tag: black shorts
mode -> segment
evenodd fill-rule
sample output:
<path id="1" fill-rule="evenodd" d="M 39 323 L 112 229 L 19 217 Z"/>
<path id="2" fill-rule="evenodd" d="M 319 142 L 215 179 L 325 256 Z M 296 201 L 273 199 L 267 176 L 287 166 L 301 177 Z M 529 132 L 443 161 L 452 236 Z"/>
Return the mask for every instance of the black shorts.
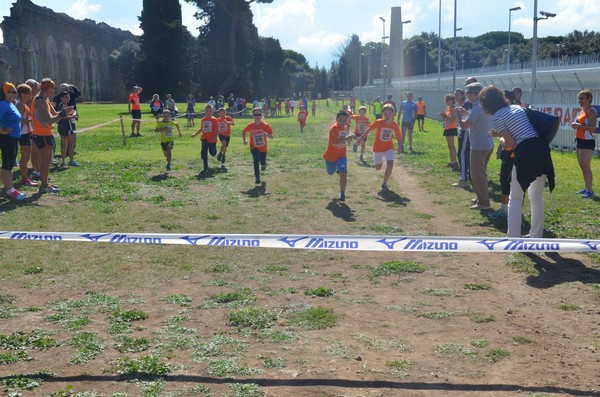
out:
<path id="1" fill-rule="evenodd" d="M 131 111 L 132 119 L 138 120 L 141 120 L 142 116 L 141 114 L 141 110 L 133 110 Z"/>
<path id="2" fill-rule="evenodd" d="M 416 120 L 423 120 L 425 119 L 425 115 L 416 115 Z"/>
<path id="3" fill-rule="evenodd" d="M 21 136 L 19 139 L 19 145 L 22 146 L 31 146 L 31 133 L 27 133 L 29 134 L 21 134 Z"/>
<path id="4" fill-rule="evenodd" d="M 54 147 L 55 145 L 55 141 L 54 136 L 50 135 L 51 136 L 46 136 L 32 135 L 32 140 L 35 144 L 37 148 L 41 150 L 42 149 L 46 146 L 49 146 Z"/>
<path id="5" fill-rule="evenodd" d="M 229 136 L 219 135 L 219 139 L 221 143 L 225 143 L 228 147 L 229 145 L 230 139 L 231 137 Z"/>
<path id="6" fill-rule="evenodd" d="M 579 149 L 595 150 L 595 140 L 593 139 L 582 139 L 576 138 L 576 148 Z"/>
<path id="7" fill-rule="evenodd" d="M 161 142 L 161 144 L 162 150 L 166 152 L 168 150 L 173 149 L 174 145 L 174 141 L 169 141 L 171 142 Z"/>
<path id="8" fill-rule="evenodd" d="M 10 171 L 15 165 L 15 160 L 17 155 L 18 149 L 18 145 L 19 139 L 5 134 L 0 134 L 0 145 L 1 157 L 2 161 L 1 168 L 4 170 Z"/>
<path id="9" fill-rule="evenodd" d="M 355 139 L 357 139 L 363 136 L 359 133 L 355 133 Z M 366 138 L 363 138 L 364 142 L 366 143 L 368 140 L 368 134 Z"/>
<path id="10" fill-rule="evenodd" d="M 457 128 L 451 128 L 449 129 L 445 129 L 443 133 L 443 136 L 458 136 L 458 132 Z"/>

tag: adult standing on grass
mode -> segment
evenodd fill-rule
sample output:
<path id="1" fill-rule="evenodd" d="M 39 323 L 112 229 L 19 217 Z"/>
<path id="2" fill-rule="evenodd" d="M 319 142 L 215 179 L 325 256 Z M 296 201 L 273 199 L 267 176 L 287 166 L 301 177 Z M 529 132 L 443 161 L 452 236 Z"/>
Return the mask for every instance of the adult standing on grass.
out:
<path id="1" fill-rule="evenodd" d="M 417 104 L 413 100 L 413 93 L 409 91 L 406 95 L 406 101 L 401 102 L 400 108 L 398 114 L 398 119 L 400 119 L 400 113 L 402 113 L 402 122 L 401 126 L 402 136 L 402 141 L 400 145 L 401 152 L 404 152 L 404 144 L 406 133 L 408 132 L 409 149 L 409 153 L 413 153 L 413 133 L 414 125 L 416 118 L 418 110 Z"/>
<path id="2" fill-rule="evenodd" d="M 143 91 L 142 87 L 134 86 L 130 95 L 128 99 L 128 109 L 132 116 L 131 133 L 130 137 L 141 137 L 140 131 L 141 121 L 142 116 L 141 113 L 141 108 L 139 94 Z"/>
<path id="3" fill-rule="evenodd" d="M 525 191 L 528 191 L 531 204 L 531 227 L 529 236 L 533 238 L 542 238 L 544 225 L 544 211 L 543 190 L 547 179 L 550 191 L 555 188 L 554 171 L 549 146 L 545 138 L 539 137 L 529 121 L 524 109 L 518 106 L 510 106 L 501 90 L 493 86 L 487 86 L 479 95 L 482 109 L 486 114 L 491 115 L 490 136 L 503 138 L 506 144 L 513 148 L 515 156 L 512 170 L 509 203 L 508 208 L 508 237 L 521 237 L 521 229 L 522 205 Z"/>
<path id="4" fill-rule="evenodd" d="M 347 184 L 347 161 L 346 148 L 349 142 L 354 139 L 354 135 L 349 135 L 348 128 L 348 120 L 349 116 L 346 111 L 340 110 L 336 116 L 336 123 L 332 125 L 329 131 L 328 146 L 323 156 L 328 174 L 333 175 L 336 171 L 339 175 L 339 187 L 340 185 L 339 201 L 344 202 L 346 197 L 345 192 Z"/>
<path id="5" fill-rule="evenodd" d="M 41 162 L 39 149 L 35 145 L 31 145 L 31 158 L 32 166 L 33 170 L 31 175 L 33 180 L 40 180 L 41 176 L 39 168 Z M 24 83 L 31 88 L 31 98 L 24 103 L 31 109 L 34 98 L 36 98 L 40 91 L 40 83 L 34 79 L 29 79 Z M 31 131 L 33 131 L 33 127 L 32 125 Z"/>
<path id="6" fill-rule="evenodd" d="M 367 139 L 369 132 L 375 130 L 376 134 L 373 147 L 374 164 L 376 171 L 382 168 L 384 160 L 386 161 L 386 169 L 384 173 L 383 182 L 381 186 L 382 191 L 387 192 L 389 188 L 387 183 L 392 173 L 394 162 L 394 149 L 393 137 L 395 136 L 398 143 L 400 145 L 402 134 L 399 125 L 394 121 L 395 109 L 391 104 L 387 104 L 382 108 L 383 118 L 376 120 L 368 126 L 367 130 L 358 141 L 359 144 Z M 397 152 L 400 154 L 400 147 Z"/>
<path id="7" fill-rule="evenodd" d="M 426 114 L 426 103 L 423 101 L 421 96 L 419 96 L 417 102 L 416 101 L 417 109 L 417 113 L 416 118 L 419 130 L 419 131 L 424 132 L 424 122 Z"/>
<path id="8" fill-rule="evenodd" d="M 164 155 L 166 159 L 166 170 L 171 171 L 172 150 L 174 146 L 173 128 L 175 127 L 178 132 L 180 137 L 183 137 L 179 126 L 171 116 L 170 110 L 166 109 L 163 113 L 163 120 L 157 122 L 156 126 L 155 131 L 160 133 L 160 137 L 161 147 Z"/>
<path id="9" fill-rule="evenodd" d="M 216 146 L 219 128 L 219 123 L 217 118 L 213 116 L 214 109 L 212 105 L 207 104 L 205 108 L 205 115 L 201 120 L 199 130 L 191 136 L 193 138 L 199 134 L 201 134 L 201 156 L 203 163 L 203 169 L 200 173 L 209 173 L 208 160 L 208 154 L 214 157 L 217 153 Z"/>
<path id="10" fill-rule="evenodd" d="M 50 100 L 54 93 L 55 83 L 49 78 L 44 78 L 41 83 L 41 91 L 32 103 L 33 125 L 33 133 L 32 140 L 34 144 L 40 152 L 40 162 L 41 184 L 39 191 L 41 193 L 55 193 L 60 191 L 59 187 L 48 183 L 49 169 L 55 145 L 55 140 L 53 134 L 53 124 L 66 117 L 73 111 L 72 107 L 68 106 L 57 112 L 53 109 Z"/>
<path id="11" fill-rule="evenodd" d="M 177 110 L 175 101 L 172 98 L 171 94 L 167 94 L 166 101 L 165 99 L 164 107 L 170 111 L 170 116 L 174 118 L 177 116 Z"/>
<path id="12" fill-rule="evenodd" d="M 231 126 L 235 124 L 234 119 L 227 114 L 225 108 L 220 108 L 218 112 L 219 132 L 219 139 L 221 143 L 220 151 L 217 156 L 217 160 L 224 164 L 226 160 L 226 155 L 230 140 L 231 130 Z"/>
<path id="13" fill-rule="evenodd" d="M 473 107 L 469 113 L 466 109 L 460 109 L 461 119 L 459 120 L 460 128 L 464 129 L 469 128 L 469 134 L 471 147 L 470 156 L 470 175 L 473 188 L 476 194 L 476 198 L 473 204 L 470 208 L 474 210 L 491 210 L 490 203 L 488 186 L 487 169 L 488 163 L 494 148 L 494 139 L 489 135 L 491 115 L 485 113 L 480 105 L 478 96 L 483 88 L 480 83 L 476 82 L 466 85 L 466 93 L 468 101 L 472 103 Z"/>
<path id="14" fill-rule="evenodd" d="M 30 108 L 26 103 L 31 103 L 32 95 L 32 90 L 30 86 L 26 84 L 20 84 L 17 88 L 19 99 L 15 106 L 21 115 L 21 134 L 19 141 L 21 156 L 19 163 L 21 178 L 21 184 L 28 187 L 37 187 L 37 183 L 31 180 L 28 176 L 28 163 L 31 157 L 31 152 L 32 148 L 31 143 L 31 138 L 33 130 L 32 119 L 32 114 Z"/>
<path id="15" fill-rule="evenodd" d="M 65 161 L 67 156 L 71 159 L 68 163 L 69 166 L 79 166 L 79 163 L 76 162 L 74 158 L 74 143 L 76 126 L 73 117 L 66 118 L 63 118 L 58 121 L 58 130 L 61 140 L 61 167 L 66 167 Z M 69 92 L 65 91 L 58 95 L 59 101 L 56 105 L 55 110 L 58 112 L 67 107 L 70 100 Z"/>
<path id="16" fill-rule="evenodd" d="M 582 171 L 585 187 L 577 193 L 583 198 L 593 199 L 595 195 L 593 191 L 593 176 L 591 168 L 591 161 L 595 147 L 595 140 L 593 134 L 597 126 L 597 120 L 598 116 L 596 110 L 591 105 L 593 98 L 591 90 L 581 90 L 578 95 L 578 102 L 582 109 L 577 117 L 576 121 L 571 124 L 571 127 L 576 130 L 576 152 L 579 165 Z"/>
<path id="17" fill-rule="evenodd" d="M 442 118 L 444 127 L 443 135 L 447 141 L 447 145 L 449 150 L 450 162 L 447 163 L 446 167 L 451 168 L 453 172 L 459 171 L 456 154 L 455 142 L 455 138 L 458 134 L 457 125 L 457 121 L 458 117 L 455 110 L 455 102 L 453 94 L 447 94 L 444 98 L 446 105 L 446 109 L 439 112 L 439 116 Z"/>
<path id="18" fill-rule="evenodd" d="M 250 136 L 249 145 L 250 143 L 250 150 L 253 157 L 253 165 L 256 185 L 261 183 L 260 174 L 260 170 L 265 171 L 267 167 L 267 138 L 272 140 L 273 134 L 272 127 L 261 119 L 263 114 L 261 107 L 255 107 L 252 112 L 254 120 L 245 127 L 243 131 L 243 144 L 247 146 L 248 142 L 246 137 L 248 133 Z M 259 171 L 259 164 L 261 167 Z"/>
<path id="19" fill-rule="evenodd" d="M 55 106 L 59 104 L 60 100 L 59 96 L 66 91 L 69 95 L 69 101 L 67 106 L 72 106 L 78 120 L 77 107 L 77 98 L 81 97 L 81 92 L 75 85 L 67 83 L 63 83 L 58 87 L 59 94 L 54 97 L 52 102 L 54 102 Z M 72 144 L 73 148 L 72 149 L 74 153 L 76 149 L 76 145 L 77 135 L 75 129 L 73 132 Z"/>
<path id="20" fill-rule="evenodd" d="M 195 126 L 195 121 L 194 123 L 195 115 L 195 109 L 194 111 L 195 103 L 195 98 L 192 94 L 188 94 L 187 101 L 186 115 L 187 117 L 187 128 Z"/>
<path id="21" fill-rule="evenodd" d="M 158 122 L 164 110 L 164 105 L 162 101 L 160 99 L 158 94 L 154 94 L 152 99 L 149 104 L 151 112 L 155 118 L 157 122 Z"/>
<path id="22" fill-rule="evenodd" d="M 25 200 L 26 195 L 20 192 L 14 188 L 13 183 L 12 168 L 16 165 L 15 160 L 17 155 L 19 140 L 21 133 L 21 115 L 14 104 L 17 98 L 17 91 L 15 86 L 9 82 L 5 82 L 0 91 L 0 136 L 1 166 L 0 174 L 5 194 L 10 198 L 17 201 Z"/>

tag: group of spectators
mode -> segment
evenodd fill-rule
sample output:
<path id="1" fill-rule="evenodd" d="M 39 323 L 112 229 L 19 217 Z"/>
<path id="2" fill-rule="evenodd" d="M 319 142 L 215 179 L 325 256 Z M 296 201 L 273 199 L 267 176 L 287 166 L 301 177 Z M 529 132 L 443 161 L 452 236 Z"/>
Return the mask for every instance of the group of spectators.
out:
<path id="1" fill-rule="evenodd" d="M 58 129 L 61 139 L 61 167 L 79 165 L 74 159 L 76 139 L 75 121 L 78 117 L 76 111 L 76 99 L 81 93 L 75 86 L 65 83 L 60 85 L 58 94 L 55 96 L 55 83 L 49 78 L 44 78 L 41 82 L 31 79 L 16 86 L 9 82 L 5 82 L 0 93 L 0 149 L 2 153 L 2 168 L 0 174 L 5 194 L 11 199 L 18 201 L 26 199 L 26 194 L 16 189 L 13 183 L 12 169 L 18 165 L 21 173 L 20 185 L 24 187 L 39 187 L 39 193 L 59 192 L 58 186 L 49 183 L 49 170 L 52 163 L 56 145 L 54 134 L 53 124 L 58 123 Z M 28 165 L 31 160 L 33 170 L 30 178 Z M 17 162 L 19 147 L 22 155 Z"/>

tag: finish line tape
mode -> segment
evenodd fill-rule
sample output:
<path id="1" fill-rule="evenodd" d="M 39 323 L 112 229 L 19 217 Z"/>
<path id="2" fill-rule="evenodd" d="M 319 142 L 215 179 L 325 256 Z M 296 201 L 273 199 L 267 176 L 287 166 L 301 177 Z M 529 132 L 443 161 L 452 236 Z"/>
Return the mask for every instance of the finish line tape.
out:
<path id="1" fill-rule="evenodd" d="M 5 231 L 0 233 L 0 240 L 74 241 L 78 242 L 165 245 L 180 245 L 234 247 L 267 248 L 322 250 L 353 251 L 431 252 L 597 252 L 600 248 L 600 240 L 548 239 L 481 237 L 379 236 L 349 235 L 318 235 L 234 234 L 192 234 L 110 233 L 38 232 Z"/>

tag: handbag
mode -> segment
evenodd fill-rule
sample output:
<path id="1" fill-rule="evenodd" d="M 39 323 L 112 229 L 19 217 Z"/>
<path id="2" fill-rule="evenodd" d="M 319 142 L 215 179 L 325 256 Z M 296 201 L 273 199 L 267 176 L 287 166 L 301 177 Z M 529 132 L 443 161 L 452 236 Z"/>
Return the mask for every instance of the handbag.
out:
<path id="1" fill-rule="evenodd" d="M 528 107 L 524 109 L 529 121 L 534 129 L 540 137 L 545 138 L 549 145 L 555 137 L 558 131 L 560 121 L 559 117 L 555 116 L 539 111 L 533 109 Z"/>

